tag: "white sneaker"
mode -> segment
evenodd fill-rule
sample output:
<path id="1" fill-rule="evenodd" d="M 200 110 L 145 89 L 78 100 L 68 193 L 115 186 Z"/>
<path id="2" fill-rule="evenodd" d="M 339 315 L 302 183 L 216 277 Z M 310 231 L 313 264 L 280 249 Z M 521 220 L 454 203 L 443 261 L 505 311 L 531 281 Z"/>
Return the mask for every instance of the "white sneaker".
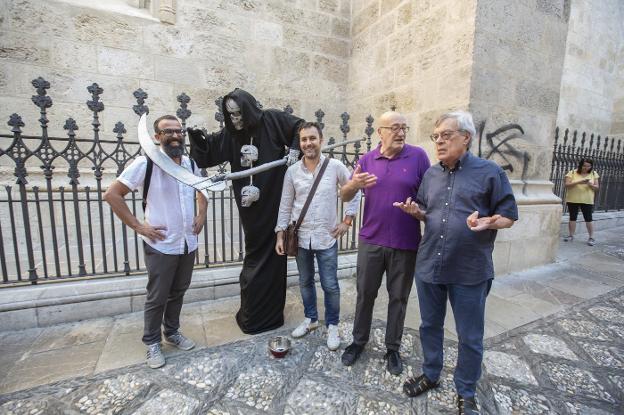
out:
<path id="1" fill-rule="evenodd" d="M 338 349 L 340 345 L 341 341 L 340 336 L 339 329 L 337 325 L 329 325 L 327 331 L 328 336 L 327 339 L 327 346 L 329 350 L 334 351 Z"/>
<path id="2" fill-rule="evenodd" d="M 292 331 L 291 336 L 294 338 L 299 338 L 304 336 L 313 330 L 318 329 L 319 325 L 318 321 L 312 322 L 310 318 L 305 318 L 303 322 L 297 327 Z"/>

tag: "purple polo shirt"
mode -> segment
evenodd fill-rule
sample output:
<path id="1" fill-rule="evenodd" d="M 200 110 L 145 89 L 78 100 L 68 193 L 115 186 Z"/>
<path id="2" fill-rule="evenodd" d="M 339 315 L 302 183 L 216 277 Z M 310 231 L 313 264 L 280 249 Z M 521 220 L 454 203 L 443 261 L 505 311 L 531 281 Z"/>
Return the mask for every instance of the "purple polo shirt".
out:
<path id="1" fill-rule="evenodd" d="M 392 204 L 395 202 L 404 201 L 409 197 L 415 200 L 422 179 L 426 170 L 431 166 L 426 152 L 422 148 L 405 144 L 400 153 L 391 159 L 380 154 L 380 146 L 364 155 L 359 161 L 362 171 L 377 175 L 377 184 L 364 190 L 365 198 L 363 224 L 358 237 L 364 242 L 375 245 L 405 250 L 417 251 L 421 237 L 419 221 Z"/>

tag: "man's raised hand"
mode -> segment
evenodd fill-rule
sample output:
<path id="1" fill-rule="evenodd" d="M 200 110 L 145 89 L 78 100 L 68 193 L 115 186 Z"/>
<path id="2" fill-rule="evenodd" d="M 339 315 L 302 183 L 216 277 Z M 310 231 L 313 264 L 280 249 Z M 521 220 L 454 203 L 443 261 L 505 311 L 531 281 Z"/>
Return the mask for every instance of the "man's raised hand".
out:
<path id="1" fill-rule="evenodd" d="M 417 203 L 413 201 L 411 197 L 408 197 L 405 202 L 394 202 L 392 205 L 399 208 L 406 213 L 420 220 L 424 220 L 425 212 L 421 210 Z"/>
<path id="2" fill-rule="evenodd" d="M 488 229 L 490 228 L 490 225 L 494 224 L 497 220 L 501 218 L 501 216 L 497 214 L 490 217 L 483 217 L 479 218 L 479 211 L 474 211 L 471 215 L 467 217 L 467 225 L 469 229 L 476 232 Z"/>
<path id="3" fill-rule="evenodd" d="M 360 164 L 358 164 L 355 169 L 351 180 L 358 189 L 367 188 L 372 186 L 376 184 L 377 180 L 376 176 L 367 172 L 362 172 Z"/>

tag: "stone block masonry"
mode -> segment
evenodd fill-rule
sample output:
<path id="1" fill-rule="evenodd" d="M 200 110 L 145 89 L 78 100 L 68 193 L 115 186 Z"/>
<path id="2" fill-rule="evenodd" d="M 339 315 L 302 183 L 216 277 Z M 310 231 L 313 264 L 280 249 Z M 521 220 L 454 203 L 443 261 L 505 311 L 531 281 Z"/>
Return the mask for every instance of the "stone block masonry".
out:
<path id="1" fill-rule="evenodd" d="M 443 112 L 460 108 L 472 111 L 480 130 L 472 151 L 505 167 L 524 209 L 549 224 L 560 215 L 559 199 L 551 193 L 548 182 L 555 126 L 589 130 L 602 135 L 624 133 L 624 77 L 623 54 L 622 1 L 606 0 L 597 6 L 587 0 L 494 0 L 243 0 L 178 0 L 174 10 L 167 1 L 166 16 L 128 6 L 128 2 L 112 1 L 105 6 L 84 0 L 0 0 L 0 119 L 7 120 L 11 113 L 20 112 L 26 124 L 23 134 L 39 134 L 37 111 L 32 109 L 30 81 L 41 75 L 51 82 L 54 105 L 49 111 L 49 134 L 64 137 L 63 122 L 69 116 L 76 118 L 79 136 L 90 129 L 91 115 L 83 104 L 90 98 L 83 86 L 96 82 L 104 88 L 102 99 L 106 106 L 100 129 L 103 139 L 115 139 L 114 124 L 123 120 L 129 133 L 134 131 L 137 118 L 130 108 L 135 104 L 131 93 L 139 87 L 148 93 L 151 115 L 176 111 L 176 96 L 184 91 L 193 99 L 188 106 L 193 112 L 186 124 L 216 129 L 214 100 L 237 86 L 249 90 L 267 107 L 292 106 L 295 114 L 311 120 L 319 107 L 328 115 L 326 136 L 341 137 L 339 114 L 349 111 L 351 132 L 364 132 L 366 115 L 376 117 L 392 107 L 405 114 L 412 129 L 407 141 L 422 145 L 434 160 L 433 146 L 428 140 L 433 121 Z M 530 240 L 507 241 L 505 253 L 525 243 L 545 244 L 540 261 L 551 262 L 557 236 L 556 232 Z M 497 253 L 500 262 L 514 269 L 521 266 Z"/>
<path id="2" fill-rule="evenodd" d="M 22 97 L 30 99 L 30 90 L 23 95 L 21 91 L 30 86 L 25 74 L 49 78 L 53 85 L 54 106 L 64 109 L 60 119 L 51 118 L 50 134 L 62 134 L 62 123 L 70 114 L 83 129 L 90 124 L 90 119 L 80 108 L 87 91 L 73 91 L 60 99 L 58 88 L 64 89 L 54 78 L 62 78 L 66 84 L 85 85 L 96 82 L 104 88 L 102 99 L 109 111 L 116 106 L 119 113 L 128 112 L 127 131 L 133 131 L 136 121 L 131 111 L 132 92 L 138 85 L 150 95 L 150 109 L 173 113 L 177 107 L 175 97 L 185 91 L 194 99 L 189 106 L 194 111 L 188 124 L 201 124 L 213 130 L 217 125 L 213 118 L 214 100 L 236 87 L 246 88 L 264 103 L 291 103 L 296 114 L 312 119 L 314 112 L 321 107 L 330 115 L 346 111 L 346 96 L 342 92 L 347 83 L 350 48 L 350 0 L 295 1 L 283 0 L 234 2 L 185 0 L 177 2 L 174 24 L 163 24 L 146 12 L 124 13 L 112 1 L 108 11 L 105 6 L 89 7 L 89 2 L 18 0 L 0 0 L 0 100 L 8 102 Z M 14 105 L 0 105 L 0 119 L 8 119 L 9 114 L 23 111 Z M 36 117 L 25 117 L 25 134 L 36 132 Z M 100 130 L 111 137 L 115 121 L 106 119 Z M 189 93 L 198 90 L 205 91 L 203 98 Z"/>

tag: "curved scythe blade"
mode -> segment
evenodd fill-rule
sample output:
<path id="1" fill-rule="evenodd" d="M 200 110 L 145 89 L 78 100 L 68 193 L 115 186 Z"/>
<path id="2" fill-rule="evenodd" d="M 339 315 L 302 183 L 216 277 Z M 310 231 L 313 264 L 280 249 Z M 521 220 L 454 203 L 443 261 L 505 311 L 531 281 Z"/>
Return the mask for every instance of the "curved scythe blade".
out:
<path id="1" fill-rule="evenodd" d="M 220 184 L 213 182 L 212 178 L 207 178 L 196 176 L 188 170 L 175 163 L 171 158 L 162 152 L 154 143 L 149 135 L 147 128 L 146 114 L 143 114 L 139 120 L 138 129 L 138 136 L 140 144 L 146 156 L 150 158 L 158 167 L 181 183 L 192 187 L 199 191 L 207 198 L 209 197 L 207 191 L 211 185 Z"/>

